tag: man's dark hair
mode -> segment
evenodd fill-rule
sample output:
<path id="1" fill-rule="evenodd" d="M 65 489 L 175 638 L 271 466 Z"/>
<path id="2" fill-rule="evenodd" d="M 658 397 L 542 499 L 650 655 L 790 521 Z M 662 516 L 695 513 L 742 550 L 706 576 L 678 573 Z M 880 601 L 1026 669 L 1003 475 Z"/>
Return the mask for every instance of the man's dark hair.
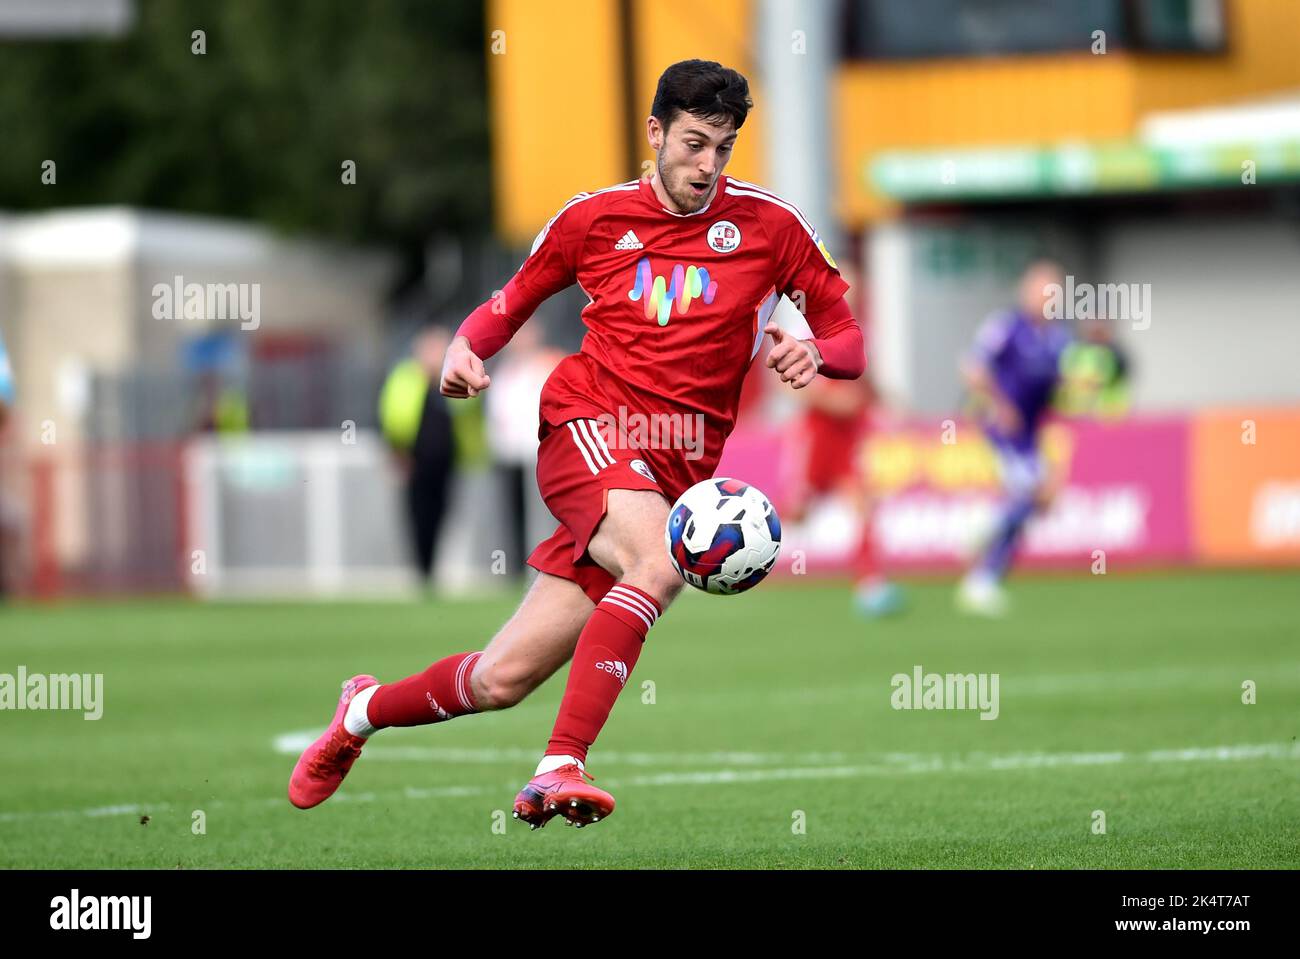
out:
<path id="1" fill-rule="evenodd" d="M 749 95 L 748 82 L 743 75 L 716 62 L 694 59 L 674 63 L 664 71 L 659 80 L 651 111 L 666 131 L 680 110 L 707 122 L 721 124 L 730 119 L 737 130 L 742 126 L 753 103 Z"/>

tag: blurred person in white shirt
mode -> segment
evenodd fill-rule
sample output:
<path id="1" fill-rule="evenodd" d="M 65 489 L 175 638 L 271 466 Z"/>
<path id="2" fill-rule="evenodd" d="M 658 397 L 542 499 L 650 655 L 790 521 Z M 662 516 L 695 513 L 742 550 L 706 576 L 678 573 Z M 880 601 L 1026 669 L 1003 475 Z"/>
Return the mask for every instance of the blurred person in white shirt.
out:
<path id="1" fill-rule="evenodd" d="M 6 561 L 9 554 L 10 540 L 16 536 L 20 522 L 20 514 L 16 504 L 7 496 L 4 486 L 4 471 L 9 435 L 8 423 L 16 395 L 10 360 L 2 336 L 0 336 L 0 599 L 6 595 L 8 585 L 6 576 L 9 565 Z"/>
<path id="2" fill-rule="evenodd" d="M 511 576 L 522 574 L 529 544 L 527 535 L 528 499 L 533 489 L 532 474 L 536 467 L 538 444 L 538 408 L 543 385 L 565 353 L 545 344 L 536 324 L 525 324 L 515 335 L 492 374 L 492 389 L 485 393 L 488 444 L 497 472 L 501 476 L 507 502 L 509 540 L 506 546 L 507 568 Z"/>

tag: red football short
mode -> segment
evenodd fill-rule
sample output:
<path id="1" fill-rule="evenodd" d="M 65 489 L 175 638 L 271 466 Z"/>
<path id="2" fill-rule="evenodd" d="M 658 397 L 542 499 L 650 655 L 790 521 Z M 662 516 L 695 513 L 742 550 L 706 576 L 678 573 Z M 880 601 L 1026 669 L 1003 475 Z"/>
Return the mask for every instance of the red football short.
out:
<path id="1" fill-rule="evenodd" d="M 576 419 L 555 427 L 547 425 L 538 451 L 537 478 L 541 497 L 560 524 L 554 534 L 537 546 L 527 561 L 535 569 L 576 582 L 595 603 L 599 602 L 617 580 L 587 556 L 588 543 L 605 515 L 609 489 L 649 490 L 665 494 L 640 449 L 609 444 L 593 419 Z"/>

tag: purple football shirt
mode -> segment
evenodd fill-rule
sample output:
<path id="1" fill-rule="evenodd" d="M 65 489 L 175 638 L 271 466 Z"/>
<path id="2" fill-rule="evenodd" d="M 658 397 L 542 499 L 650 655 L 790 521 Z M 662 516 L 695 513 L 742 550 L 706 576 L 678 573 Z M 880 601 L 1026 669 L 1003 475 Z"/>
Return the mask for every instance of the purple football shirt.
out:
<path id="1" fill-rule="evenodd" d="M 1036 323 L 1017 308 L 994 314 L 987 319 L 976 336 L 972 356 L 988 368 L 999 389 L 1019 411 L 1022 423 L 1020 430 L 1006 434 L 990 423 L 986 428 L 992 442 L 1026 452 L 1034 450 L 1038 427 L 1052 400 L 1059 378 L 1060 357 L 1070 339 L 1068 331 L 1058 322 Z"/>

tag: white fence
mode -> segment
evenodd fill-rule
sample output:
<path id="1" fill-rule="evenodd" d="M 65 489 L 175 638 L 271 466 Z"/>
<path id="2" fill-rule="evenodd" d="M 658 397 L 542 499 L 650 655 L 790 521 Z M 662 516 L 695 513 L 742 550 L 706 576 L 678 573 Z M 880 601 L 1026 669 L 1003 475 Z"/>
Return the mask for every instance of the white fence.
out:
<path id="1" fill-rule="evenodd" d="M 390 595 L 407 596 L 418 588 L 407 527 L 402 476 L 380 437 L 361 431 L 345 443 L 338 432 L 285 433 L 230 437 L 206 436 L 194 440 L 186 450 L 187 540 L 193 591 L 204 597 Z M 506 581 L 494 570 L 493 553 L 506 540 L 501 485 L 494 472 L 480 471 L 455 476 L 440 540 L 434 582 L 441 589 L 474 590 L 506 587 Z M 549 517 L 539 502 L 529 502 L 530 546 Z"/>

